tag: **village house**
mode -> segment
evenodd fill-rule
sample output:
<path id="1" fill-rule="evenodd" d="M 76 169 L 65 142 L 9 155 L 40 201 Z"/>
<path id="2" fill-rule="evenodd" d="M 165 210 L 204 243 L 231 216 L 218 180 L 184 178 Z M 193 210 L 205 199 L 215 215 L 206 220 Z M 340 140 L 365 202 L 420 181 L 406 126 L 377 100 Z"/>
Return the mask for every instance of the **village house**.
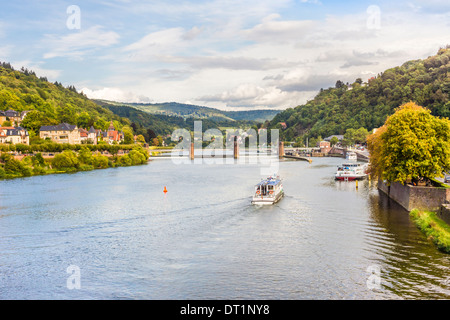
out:
<path id="1" fill-rule="evenodd" d="M 326 154 L 330 152 L 331 148 L 330 142 L 326 141 L 320 141 L 319 144 L 320 152 L 324 154 Z"/>
<path id="2" fill-rule="evenodd" d="M 81 143 L 88 144 L 96 144 L 101 141 L 104 141 L 112 145 L 114 142 L 121 143 L 124 139 L 124 132 L 115 130 L 112 120 L 107 131 L 103 131 L 99 129 L 95 129 L 92 125 L 89 130 L 79 128 L 75 125 L 64 123 L 54 126 L 42 126 L 40 129 L 40 139 L 47 139 L 58 143 L 81 144 Z"/>
<path id="3" fill-rule="evenodd" d="M 88 142 L 92 142 L 95 146 L 97 143 L 97 134 L 95 128 L 92 126 L 91 126 L 89 131 L 88 132 Z"/>
<path id="4" fill-rule="evenodd" d="M 80 141 L 83 145 L 84 142 L 84 144 L 88 143 L 88 131 L 82 128 L 80 128 L 78 129 L 80 136 Z"/>
<path id="5" fill-rule="evenodd" d="M 72 125 L 65 123 L 60 123 L 62 124 L 51 126 L 42 126 L 40 129 L 40 139 L 47 139 L 57 143 L 81 144 L 80 131 L 76 125 Z"/>
<path id="6" fill-rule="evenodd" d="M 80 133 L 80 142 L 83 144 L 92 144 L 96 145 L 97 143 L 97 132 L 96 130 L 92 125 L 89 131 L 85 129 L 81 128 L 78 129 Z"/>
<path id="7" fill-rule="evenodd" d="M 0 143 L 5 144 L 24 144 L 29 145 L 29 134 L 27 130 L 21 127 L 0 127 Z"/>
<path id="8" fill-rule="evenodd" d="M 20 112 L 12 110 L 8 110 L 6 111 L 0 111 L 0 125 L 4 123 L 6 121 L 10 121 L 12 126 L 20 126 L 21 123 L 29 111 L 24 111 Z"/>
<path id="9" fill-rule="evenodd" d="M 124 139 L 124 133 L 121 131 L 115 130 L 115 128 L 113 123 L 111 120 L 108 130 L 105 132 L 103 132 L 103 140 L 109 142 L 107 143 L 112 144 L 115 142 L 119 143 L 123 141 Z"/>

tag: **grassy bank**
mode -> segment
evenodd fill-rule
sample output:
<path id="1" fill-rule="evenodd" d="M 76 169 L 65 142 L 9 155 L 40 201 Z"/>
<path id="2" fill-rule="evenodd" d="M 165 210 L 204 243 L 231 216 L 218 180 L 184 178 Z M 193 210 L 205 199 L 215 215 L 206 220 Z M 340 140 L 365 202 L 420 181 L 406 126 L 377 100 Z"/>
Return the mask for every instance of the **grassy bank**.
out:
<path id="1" fill-rule="evenodd" d="M 445 223 L 445 222 L 438 218 L 435 212 L 426 211 L 422 211 L 415 209 L 410 212 L 411 217 L 417 226 L 427 237 L 430 240 L 437 246 L 439 250 L 446 253 L 450 253 L 450 226 Z"/>
<path id="2" fill-rule="evenodd" d="M 61 153 L 56 155 L 53 159 L 44 159 L 40 153 L 26 157 L 21 161 L 14 159 L 14 157 L 7 153 L 0 154 L 0 179 L 8 179 L 60 173 L 71 173 L 81 171 L 88 171 L 98 169 L 102 169 L 125 166 L 131 166 L 143 164 L 147 162 L 149 156 L 147 150 L 139 146 L 135 146 L 129 153 L 121 156 L 116 155 L 112 157 L 108 157 L 101 155 L 94 155 L 90 149 L 86 147 L 81 148 L 78 152 L 70 150 L 65 150 Z"/>

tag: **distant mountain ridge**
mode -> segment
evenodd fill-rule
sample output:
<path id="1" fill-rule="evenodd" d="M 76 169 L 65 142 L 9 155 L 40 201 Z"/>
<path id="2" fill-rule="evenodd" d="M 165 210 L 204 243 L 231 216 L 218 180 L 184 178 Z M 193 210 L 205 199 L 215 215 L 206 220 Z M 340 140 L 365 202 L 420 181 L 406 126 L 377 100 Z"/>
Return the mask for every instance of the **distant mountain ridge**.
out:
<path id="1" fill-rule="evenodd" d="M 209 107 L 174 102 L 160 103 L 126 103 L 104 100 L 94 100 L 100 105 L 112 105 L 117 107 L 124 106 L 131 107 L 151 114 L 158 115 L 182 117 L 183 119 L 190 118 L 207 119 L 215 121 L 223 121 L 244 120 L 260 122 L 264 122 L 267 120 L 271 120 L 282 110 L 254 110 L 232 111 L 225 111 Z"/>

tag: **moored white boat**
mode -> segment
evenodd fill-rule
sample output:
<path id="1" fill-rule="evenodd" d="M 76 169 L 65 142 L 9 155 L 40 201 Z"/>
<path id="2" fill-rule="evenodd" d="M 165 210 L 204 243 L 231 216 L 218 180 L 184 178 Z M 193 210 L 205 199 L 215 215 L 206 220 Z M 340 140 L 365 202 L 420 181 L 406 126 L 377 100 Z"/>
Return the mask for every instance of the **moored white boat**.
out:
<path id="1" fill-rule="evenodd" d="M 339 166 L 337 171 L 335 175 L 335 179 L 338 180 L 347 181 L 358 180 L 363 179 L 367 177 L 367 173 L 368 165 L 355 162 L 346 162 Z"/>
<path id="2" fill-rule="evenodd" d="M 356 161 L 357 159 L 357 154 L 355 152 L 349 151 L 351 152 L 347 152 L 346 155 L 346 160 L 351 161 Z"/>
<path id="3" fill-rule="evenodd" d="M 277 202 L 284 196 L 284 192 L 281 180 L 278 176 L 276 177 L 268 177 L 267 179 L 263 180 L 255 186 L 255 192 L 252 199 L 252 204 L 263 205 L 271 205 Z"/>

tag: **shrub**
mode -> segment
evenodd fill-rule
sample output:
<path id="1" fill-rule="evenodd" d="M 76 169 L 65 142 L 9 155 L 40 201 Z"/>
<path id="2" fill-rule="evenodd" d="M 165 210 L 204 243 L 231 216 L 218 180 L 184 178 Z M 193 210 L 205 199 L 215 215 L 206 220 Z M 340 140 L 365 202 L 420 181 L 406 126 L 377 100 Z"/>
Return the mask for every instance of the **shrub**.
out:
<path id="1" fill-rule="evenodd" d="M 94 169 L 95 168 L 91 165 L 85 164 L 80 164 L 78 168 L 79 171 L 90 171 Z"/>
<path id="2" fill-rule="evenodd" d="M 132 150 L 128 155 L 131 161 L 132 166 L 133 165 L 142 164 L 146 162 L 146 158 L 143 154 L 138 151 L 134 150 Z"/>
<path id="3" fill-rule="evenodd" d="M 128 166 L 132 165 L 132 161 L 129 155 L 124 155 L 122 156 L 118 156 L 116 161 L 116 165 L 119 166 Z"/>
<path id="4" fill-rule="evenodd" d="M 92 152 L 89 148 L 85 147 L 82 147 L 79 152 L 78 159 L 80 163 L 88 165 L 92 165 L 94 161 L 93 154 L 92 156 Z"/>
<path id="5" fill-rule="evenodd" d="M 100 169 L 108 168 L 109 166 L 109 161 L 108 157 L 100 155 L 96 156 L 93 156 L 93 166 L 96 168 L 102 168 Z"/>
<path id="6" fill-rule="evenodd" d="M 59 154 L 55 155 L 55 156 L 52 161 L 52 167 L 61 170 L 68 171 L 72 171 L 76 170 L 79 166 L 79 161 L 76 154 L 72 151 L 66 150 Z"/>

